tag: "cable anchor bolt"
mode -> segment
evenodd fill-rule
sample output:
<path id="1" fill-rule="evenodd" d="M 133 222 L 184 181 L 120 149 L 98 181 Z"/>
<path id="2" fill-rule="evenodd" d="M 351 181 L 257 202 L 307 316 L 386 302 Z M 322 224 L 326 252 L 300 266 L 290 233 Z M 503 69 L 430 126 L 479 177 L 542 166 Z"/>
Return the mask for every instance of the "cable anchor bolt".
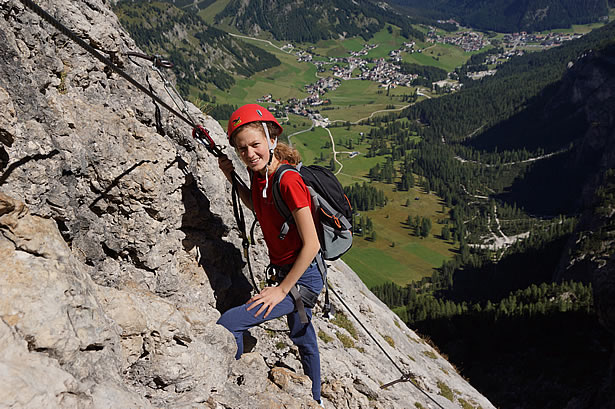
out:
<path id="1" fill-rule="evenodd" d="M 416 376 L 416 375 L 410 372 L 409 372 L 402 375 L 401 378 L 395 380 L 383 385 L 379 388 L 384 389 L 385 389 L 398 383 L 405 382 L 411 382 Z"/>

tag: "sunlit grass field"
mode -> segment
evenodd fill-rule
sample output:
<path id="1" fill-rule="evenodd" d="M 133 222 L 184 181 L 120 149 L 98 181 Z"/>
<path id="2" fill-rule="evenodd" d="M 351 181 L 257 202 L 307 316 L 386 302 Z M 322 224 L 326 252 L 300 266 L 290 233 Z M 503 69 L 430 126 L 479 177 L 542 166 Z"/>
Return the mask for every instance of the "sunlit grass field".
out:
<path id="1" fill-rule="evenodd" d="M 356 151 L 361 153 L 351 159 L 348 154 L 338 154 L 338 159 L 343 165 L 342 171 L 337 176 L 341 183 L 346 186 L 356 183 L 368 183 L 384 191 L 389 203 L 383 208 L 370 211 L 360 212 L 360 216 L 367 216 L 372 219 L 377 237 L 373 242 L 359 235 L 355 236 L 353 248 L 342 257 L 369 287 L 391 281 L 403 286 L 410 282 L 432 274 L 434 268 L 440 267 L 444 261 L 452 257 L 456 249 L 452 243 L 443 241 L 439 236 L 442 226 L 439 222 L 447 218 L 450 209 L 443 207 L 441 199 L 434 194 L 426 194 L 421 187 L 414 188 L 407 192 L 397 191 L 394 185 L 371 181 L 367 178 L 369 169 L 384 161 L 384 157 L 367 157 L 368 143 L 359 144 L 359 132 L 368 132 L 369 126 L 351 126 L 349 130 L 344 127 L 330 128 L 338 151 Z M 301 153 L 305 164 L 316 163 L 327 167 L 331 159 L 330 153 L 324 155 L 324 161 L 319 161 L 321 150 L 330 137 L 323 128 L 319 128 L 292 137 L 293 144 Z M 432 230 L 429 237 L 422 239 L 414 235 L 413 231 L 404 224 L 409 216 L 429 217 L 432 221 Z M 353 138 L 353 148 L 349 149 L 346 145 L 349 138 Z"/>
<path id="2" fill-rule="evenodd" d="M 259 98 L 269 93 L 276 99 L 280 99 L 284 102 L 291 98 L 303 98 L 307 96 L 304 86 L 317 80 L 315 66 L 311 64 L 300 63 L 294 55 L 287 54 L 276 50 L 275 55 L 282 63 L 278 66 L 255 74 L 249 78 L 236 77 L 236 83 L 230 90 L 222 91 L 212 87 L 209 92 L 220 102 L 237 105 L 242 105 L 246 103 L 254 103 Z M 273 47 L 264 47 L 269 51 L 275 50 Z"/>
<path id="3" fill-rule="evenodd" d="M 393 186 L 380 183 L 371 183 L 376 187 L 384 190 L 390 201 L 385 207 L 367 212 L 361 212 L 361 216 L 365 215 L 372 219 L 377 236 L 375 241 L 367 240 L 359 235 L 355 236 L 353 247 L 343 258 L 369 287 L 391 281 L 402 286 L 410 282 L 432 274 L 435 268 L 440 267 L 444 261 L 452 257 L 457 248 L 450 243 L 440 239 L 441 226 L 438 222 L 447 218 L 449 209 L 443 208 L 441 200 L 433 193 L 427 194 L 419 187 L 413 188 L 408 192 L 394 191 Z M 405 224 L 408 215 L 431 218 L 432 228 L 429 237 L 423 239 L 415 236 L 413 231 Z M 406 202 L 410 198 L 410 205 L 406 208 Z"/>

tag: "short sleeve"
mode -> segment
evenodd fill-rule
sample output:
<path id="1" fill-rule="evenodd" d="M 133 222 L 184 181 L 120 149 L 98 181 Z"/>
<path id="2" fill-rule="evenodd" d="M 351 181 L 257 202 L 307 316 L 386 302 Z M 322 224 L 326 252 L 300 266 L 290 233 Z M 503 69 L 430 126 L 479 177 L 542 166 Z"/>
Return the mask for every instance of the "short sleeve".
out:
<path id="1" fill-rule="evenodd" d="M 298 172 L 288 171 L 284 173 L 280 182 L 280 190 L 282 198 L 292 213 L 296 209 L 310 206 L 311 202 L 310 194 L 302 178 Z"/>

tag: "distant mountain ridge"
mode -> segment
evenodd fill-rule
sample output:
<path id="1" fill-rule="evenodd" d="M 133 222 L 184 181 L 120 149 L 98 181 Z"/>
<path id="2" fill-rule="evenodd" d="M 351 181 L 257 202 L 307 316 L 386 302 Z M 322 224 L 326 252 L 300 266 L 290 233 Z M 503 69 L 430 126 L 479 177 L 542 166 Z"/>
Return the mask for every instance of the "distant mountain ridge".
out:
<path id="1" fill-rule="evenodd" d="M 392 4 L 405 9 L 409 14 L 436 19 L 445 19 L 454 18 L 464 25 L 479 29 L 492 30 L 502 32 L 531 31 L 539 31 L 557 28 L 568 28 L 573 24 L 583 24 L 595 22 L 609 13 L 606 0 L 495 0 L 488 2 L 480 0 L 388 0 Z"/>
<path id="2" fill-rule="evenodd" d="M 249 76 L 256 72 L 279 65 L 280 61 L 273 55 L 257 47 L 234 38 L 224 32 L 205 23 L 195 12 L 178 8 L 181 6 L 186 6 L 187 2 L 175 5 L 170 2 L 158 1 L 125 1 L 117 2 L 114 10 L 123 26 L 131 35 L 142 49 L 150 53 L 167 56 L 177 67 L 179 90 L 185 95 L 189 94 L 191 86 L 202 89 L 204 83 L 211 83 L 222 89 L 228 88 L 235 82 L 230 73 Z"/>
<path id="3" fill-rule="evenodd" d="M 301 0 L 273 0 L 269 1 L 259 0 L 244 1 L 240 0 L 231 0 L 224 10 L 215 17 L 216 23 L 225 22 L 235 27 L 241 32 L 251 35 L 257 35 L 263 31 L 269 31 L 276 40 L 285 40 L 299 42 L 315 42 L 332 38 L 360 36 L 367 40 L 372 37 L 374 33 L 384 28 L 385 22 L 402 28 L 402 36 L 423 39 L 423 33 L 413 28 L 409 19 L 402 16 L 386 5 L 379 5 L 367 0 L 315 0 L 308 2 Z"/>

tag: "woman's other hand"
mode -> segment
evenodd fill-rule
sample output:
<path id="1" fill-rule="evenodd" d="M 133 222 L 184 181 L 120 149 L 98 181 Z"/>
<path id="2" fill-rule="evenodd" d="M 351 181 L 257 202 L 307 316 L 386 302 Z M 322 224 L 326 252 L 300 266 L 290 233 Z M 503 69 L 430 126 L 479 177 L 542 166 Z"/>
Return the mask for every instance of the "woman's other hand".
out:
<path id="1" fill-rule="evenodd" d="M 218 159 L 218 163 L 219 167 L 222 171 L 228 180 L 230 181 L 232 177 L 232 173 L 234 170 L 234 166 L 231 160 L 225 155 L 221 155 Z"/>
<path id="2" fill-rule="evenodd" d="M 267 317 L 276 305 L 278 304 L 286 297 L 287 293 L 283 289 L 278 286 L 274 287 L 265 287 L 262 291 L 251 298 L 246 304 L 252 304 L 246 309 L 249 311 L 255 308 L 260 305 L 260 307 L 257 311 L 254 316 L 257 317 L 263 312 L 265 312 L 263 318 L 267 318 Z"/>

